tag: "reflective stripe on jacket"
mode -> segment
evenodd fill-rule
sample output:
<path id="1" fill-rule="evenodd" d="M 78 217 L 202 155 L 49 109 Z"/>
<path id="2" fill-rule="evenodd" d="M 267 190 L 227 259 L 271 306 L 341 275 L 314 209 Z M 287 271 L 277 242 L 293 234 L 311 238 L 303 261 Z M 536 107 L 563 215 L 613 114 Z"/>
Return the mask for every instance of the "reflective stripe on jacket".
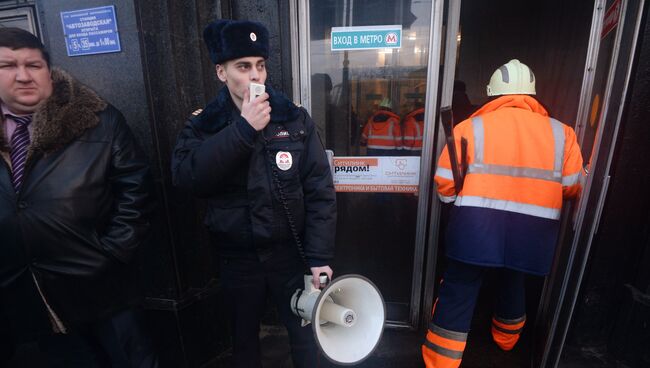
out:
<path id="1" fill-rule="evenodd" d="M 424 124 L 424 108 L 420 108 L 408 114 L 404 120 L 403 147 L 406 150 L 417 151 L 421 151 L 423 138 Z"/>
<path id="2" fill-rule="evenodd" d="M 453 183 L 448 153 L 446 148 L 441 155 L 435 177 L 441 199 L 448 202 L 455 201 L 445 238 L 447 257 L 467 263 L 492 267 L 503 267 L 539 275 L 546 275 L 550 271 L 560 225 L 559 220 L 563 197 L 576 196 L 580 189 L 580 179 L 582 172 L 582 159 L 573 129 L 549 117 L 545 109 L 531 96 L 507 95 L 489 102 L 471 117 L 454 128 L 457 152 L 461 152 L 460 142 L 463 137 L 468 141 L 466 157 L 468 166 L 462 191 L 456 196 Z"/>
<path id="3" fill-rule="evenodd" d="M 393 150 L 402 148 L 402 137 L 399 116 L 387 110 L 379 110 L 370 117 L 364 127 L 362 134 L 362 138 L 367 141 L 367 147 L 373 149 L 378 149 Z"/>
<path id="4" fill-rule="evenodd" d="M 455 193 L 448 152 L 446 146 L 440 158 L 435 176 L 440 198 L 445 202 L 455 201 L 456 206 L 470 206 L 507 211 L 554 220 L 559 219 L 563 198 L 576 196 L 580 190 L 580 178 L 583 174 L 581 153 L 573 129 L 548 116 L 546 111 L 533 97 L 521 95 L 507 95 L 491 101 L 474 114 L 454 128 L 457 151 L 460 155 L 460 141 L 463 137 L 468 141 L 467 154 L 467 172 L 461 193 Z"/>

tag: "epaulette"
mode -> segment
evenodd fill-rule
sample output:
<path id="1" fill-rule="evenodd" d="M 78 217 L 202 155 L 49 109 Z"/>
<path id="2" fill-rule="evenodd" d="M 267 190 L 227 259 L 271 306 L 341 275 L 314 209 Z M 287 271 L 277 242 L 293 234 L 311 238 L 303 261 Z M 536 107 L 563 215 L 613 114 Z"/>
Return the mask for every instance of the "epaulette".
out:
<path id="1" fill-rule="evenodd" d="M 204 110 L 202 109 L 199 109 L 195 110 L 193 113 L 192 111 L 192 116 L 197 116 Z"/>

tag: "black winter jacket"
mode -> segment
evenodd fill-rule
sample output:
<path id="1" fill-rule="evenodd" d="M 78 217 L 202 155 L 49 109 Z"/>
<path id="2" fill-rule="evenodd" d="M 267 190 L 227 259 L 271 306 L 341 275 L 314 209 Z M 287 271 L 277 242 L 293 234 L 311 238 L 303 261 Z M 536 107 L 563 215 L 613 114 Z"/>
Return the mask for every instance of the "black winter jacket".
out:
<path id="1" fill-rule="evenodd" d="M 46 309 L 47 304 L 67 329 L 107 316 L 124 307 L 130 300 L 127 292 L 134 283 L 128 263 L 149 232 L 150 196 L 149 168 L 120 112 L 105 102 L 92 91 L 81 85 L 64 72 L 53 69 L 53 94 L 35 114 L 24 179 L 19 196 L 11 185 L 9 151 L 4 129 L 0 129 L 0 242 L 0 310 L 12 324 L 15 332 L 31 333 L 52 330 Z"/>
<path id="2" fill-rule="evenodd" d="M 267 86 L 272 110 L 270 122 L 262 132 L 256 132 L 240 114 L 232 101 L 227 87 L 223 87 L 217 97 L 199 114 L 189 119 L 178 138 L 172 161 L 173 182 L 176 186 L 189 191 L 198 197 L 207 198 L 208 208 L 204 223 L 209 229 L 221 255 L 236 257 L 256 250 L 264 259 L 264 254 L 270 255 L 277 246 L 296 246 L 272 175 L 275 169 L 286 196 L 287 203 L 296 223 L 296 228 L 302 240 L 307 260 L 311 266 L 328 265 L 334 255 L 334 242 L 336 222 L 336 204 L 331 172 L 324 149 L 316 132 L 313 121 L 305 110 L 296 106 L 284 96 Z M 281 151 L 290 153 L 293 161 L 288 171 L 278 168 L 275 156 Z"/>

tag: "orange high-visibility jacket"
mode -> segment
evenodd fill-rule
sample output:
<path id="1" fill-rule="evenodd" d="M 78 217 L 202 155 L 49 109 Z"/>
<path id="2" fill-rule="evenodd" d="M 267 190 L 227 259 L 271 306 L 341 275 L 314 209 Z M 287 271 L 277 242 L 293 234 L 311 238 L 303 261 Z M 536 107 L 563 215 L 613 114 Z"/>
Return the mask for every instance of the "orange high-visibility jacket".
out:
<path id="1" fill-rule="evenodd" d="M 403 135 L 403 148 L 406 150 L 417 151 L 421 151 L 422 147 L 424 128 L 424 108 L 420 108 L 415 110 L 407 115 L 404 120 Z"/>
<path id="2" fill-rule="evenodd" d="M 363 140 L 367 140 L 367 148 L 378 149 L 393 150 L 403 148 L 401 143 L 402 137 L 400 123 L 400 117 L 392 112 L 385 110 L 379 110 L 372 115 L 368 120 L 363 130 L 362 135 Z"/>
<path id="3" fill-rule="evenodd" d="M 457 153 L 461 154 L 461 137 L 468 141 L 466 155 L 467 167 L 462 190 L 456 194 L 447 147 L 443 150 L 434 176 L 439 196 L 443 202 L 455 202 L 454 214 L 446 234 L 447 256 L 460 261 L 487 266 L 503 266 L 540 275 L 548 273 L 555 248 L 563 199 L 579 195 L 584 174 L 582 158 L 574 130 L 549 116 L 545 109 L 532 97 L 525 95 L 505 95 L 490 102 L 453 129 Z"/>

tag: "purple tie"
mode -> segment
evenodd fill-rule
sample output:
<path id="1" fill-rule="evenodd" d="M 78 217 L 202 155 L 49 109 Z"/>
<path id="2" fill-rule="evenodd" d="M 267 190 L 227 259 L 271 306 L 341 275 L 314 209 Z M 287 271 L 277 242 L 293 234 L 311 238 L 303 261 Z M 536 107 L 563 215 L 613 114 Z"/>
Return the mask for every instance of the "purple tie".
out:
<path id="1" fill-rule="evenodd" d="M 30 138 L 28 130 L 28 125 L 31 123 L 32 117 L 28 116 L 21 117 L 11 116 L 16 124 L 16 128 L 11 138 L 11 149 L 10 156 L 12 167 L 12 182 L 16 192 L 18 193 L 23 180 L 24 171 L 28 149 L 30 142 Z"/>

